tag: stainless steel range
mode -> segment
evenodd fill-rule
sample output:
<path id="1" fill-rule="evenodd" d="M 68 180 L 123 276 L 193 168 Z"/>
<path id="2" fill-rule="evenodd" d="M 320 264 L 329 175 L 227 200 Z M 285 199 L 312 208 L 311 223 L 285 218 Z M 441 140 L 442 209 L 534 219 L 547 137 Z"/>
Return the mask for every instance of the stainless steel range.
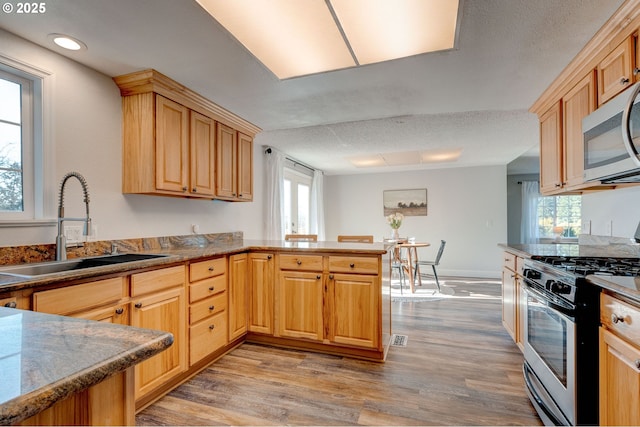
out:
<path id="1" fill-rule="evenodd" d="M 635 270 L 627 260 L 598 258 L 534 257 L 524 262 L 524 286 L 527 296 L 524 338 L 524 374 L 529 396 L 539 415 L 546 425 L 577 425 L 598 424 L 598 338 L 599 306 L 598 302 L 599 288 L 587 282 L 584 277 L 589 274 L 629 274 L 640 271 L 640 263 L 635 259 Z"/>

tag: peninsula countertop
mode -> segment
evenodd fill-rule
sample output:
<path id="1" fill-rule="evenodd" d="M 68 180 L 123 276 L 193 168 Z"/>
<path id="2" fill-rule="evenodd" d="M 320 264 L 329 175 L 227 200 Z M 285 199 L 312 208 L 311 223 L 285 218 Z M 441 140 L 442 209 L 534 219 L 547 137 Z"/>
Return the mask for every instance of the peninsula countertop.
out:
<path id="1" fill-rule="evenodd" d="M 0 307 L 0 425 L 12 424 L 28 418 L 46 409 L 56 402 L 96 384 L 111 376 L 145 360 L 169 347 L 174 342 L 171 333 L 133 327 Z"/>

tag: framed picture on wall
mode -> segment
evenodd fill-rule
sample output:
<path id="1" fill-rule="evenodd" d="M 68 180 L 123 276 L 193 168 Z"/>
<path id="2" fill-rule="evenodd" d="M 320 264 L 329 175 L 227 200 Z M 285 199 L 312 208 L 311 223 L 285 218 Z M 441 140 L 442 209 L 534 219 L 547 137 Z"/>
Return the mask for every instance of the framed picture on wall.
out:
<path id="1" fill-rule="evenodd" d="M 383 190 L 383 203 L 384 217 L 397 212 L 398 212 L 406 216 L 427 216 L 427 189 L 409 189 L 405 190 Z"/>

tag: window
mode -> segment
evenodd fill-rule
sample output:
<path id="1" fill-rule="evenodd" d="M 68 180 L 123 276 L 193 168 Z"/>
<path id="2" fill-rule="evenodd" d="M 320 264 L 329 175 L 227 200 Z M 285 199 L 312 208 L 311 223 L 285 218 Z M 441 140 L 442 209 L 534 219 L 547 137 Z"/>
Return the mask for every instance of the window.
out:
<path id="1" fill-rule="evenodd" d="M 284 168 L 284 212 L 285 234 L 310 234 L 310 202 L 312 177 L 306 174 L 292 169 Z"/>
<path id="2" fill-rule="evenodd" d="M 577 238 L 581 231 L 581 196 L 576 195 L 570 196 L 560 196 L 540 197 L 538 205 L 538 219 L 539 233 L 540 237 L 555 238 L 555 237 L 570 238 Z"/>
<path id="3" fill-rule="evenodd" d="M 44 219 L 45 214 L 44 199 L 45 176 L 49 177 L 52 166 L 44 164 L 45 152 L 43 137 L 43 84 L 46 74 L 19 63 L 15 68 L 10 60 L 0 57 L 0 221 L 6 224 Z"/>

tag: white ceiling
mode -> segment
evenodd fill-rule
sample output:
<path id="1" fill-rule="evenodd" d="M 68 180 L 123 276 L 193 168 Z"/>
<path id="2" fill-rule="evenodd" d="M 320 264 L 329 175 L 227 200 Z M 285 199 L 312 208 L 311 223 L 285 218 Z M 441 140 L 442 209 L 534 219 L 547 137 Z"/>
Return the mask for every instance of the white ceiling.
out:
<path id="1" fill-rule="evenodd" d="M 423 55 L 350 69 L 280 81 L 254 58 L 193 0 L 55 0 L 46 2 L 46 13 L 41 15 L 0 14 L 0 28 L 51 49 L 110 76 L 115 76 L 143 69 L 154 68 L 262 128 L 255 143 L 271 145 L 304 162 L 332 174 L 448 167 L 508 164 L 538 143 L 537 118 L 526 110 L 621 4 L 623 0 L 464 0 L 457 48 L 451 51 Z M 448 148 L 463 149 L 460 159 L 454 163 L 374 169 L 356 169 L 345 158 L 368 154 Z M 53 46 L 46 36 L 51 33 L 64 33 L 78 38 L 88 45 L 87 51 L 67 52 Z"/>

